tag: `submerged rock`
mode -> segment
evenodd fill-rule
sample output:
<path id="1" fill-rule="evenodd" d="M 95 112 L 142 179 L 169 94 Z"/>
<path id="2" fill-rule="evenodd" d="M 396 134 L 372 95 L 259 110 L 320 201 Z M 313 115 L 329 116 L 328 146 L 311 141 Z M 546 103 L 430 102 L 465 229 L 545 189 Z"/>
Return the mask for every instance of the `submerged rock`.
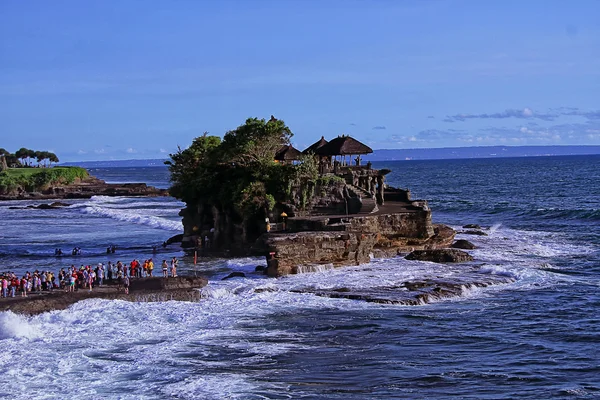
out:
<path id="1" fill-rule="evenodd" d="M 245 273 L 241 272 L 232 272 L 227 276 L 221 279 L 221 280 L 225 280 L 230 279 L 236 277 L 246 277 Z"/>
<path id="2" fill-rule="evenodd" d="M 460 249 L 465 249 L 469 250 L 477 248 L 476 247 L 474 244 L 468 241 L 463 239 L 460 239 L 453 243 L 451 247 L 453 248 Z"/>
<path id="3" fill-rule="evenodd" d="M 455 249 L 435 249 L 433 250 L 416 250 L 407 255 L 404 259 L 410 260 L 427 261 L 441 263 L 452 263 L 473 261 L 473 257 L 469 254 L 463 251 Z"/>
<path id="4" fill-rule="evenodd" d="M 460 232 L 462 234 L 474 235 L 481 236 L 488 236 L 488 234 L 482 231 L 476 230 L 469 230 Z"/>
<path id="5" fill-rule="evenodd" d="M 461 228 L 468 229 L 482 229 L 482 227 L 480 225 L 476 224 L 469 224 L 465 225 Z"/>

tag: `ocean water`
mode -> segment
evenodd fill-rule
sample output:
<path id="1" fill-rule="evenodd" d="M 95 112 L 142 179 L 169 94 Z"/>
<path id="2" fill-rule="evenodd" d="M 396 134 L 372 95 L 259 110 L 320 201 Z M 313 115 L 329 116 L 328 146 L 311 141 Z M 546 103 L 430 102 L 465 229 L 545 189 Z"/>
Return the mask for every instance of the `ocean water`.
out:
<path id="1" fill-rule="evenodd" d="M 197 266 L 174 245 L 153 253 L 152 248 L 181 230 L 178 201 L 167 198 L 97 198 L 68 201 L 69 207 L 57 210 L 10 209 L 28 202 L 0 202 L 0 269 L 22 271 L 119 260 L 180 257 L 184 272 L 205 274 L 211 280 L 199 302 L 132 303 L 121 301 L 87 300 L 66 309 L 30 317 L 0 312 L 0 398 L 23 399 L 165 399 L 351 399 L 432 398 L 497 399 L 600 398 L 600 156 L 578 156 L 477 160 L 407 161 L 375 163 L 374 167 L 388 167 L 395 171 L 386 177 L 391 185 L 410 188 L 414 199 L 428 199 L 435 220 L 456 227 L 472 222 L 488 227 L 488 236 L 457 235 L 476 243 L 475 263 L 453 266 L 396 259 L 375 259 L 367 265 L 334 269 L 326 266 L 318 270 L 278 279 L 267 278 L 253 270 L 263 259 L 201 259 Z M 459 296 L 417 306 L 386 305 L 311 295 L 318 289 L 386 290 L 391 297 L 405 281 L 433 278 L 470 277 L 476 264 L 478 274 L 509 276 L 514 281 L 483 288 L 464 287 Z M 169 186 L 166 168 L 102 168 L 91 172 L 111 182 L 145 181 L 160 187 Z M 54 248 L 69 250 L 76 245 L 82 248 L 82 256 L 53 257 Z M 244 271 L 248 277 L 221 281 L 231 271 Z M 118 246 L 115 255 L 104 254 L 109 244 Z"/>

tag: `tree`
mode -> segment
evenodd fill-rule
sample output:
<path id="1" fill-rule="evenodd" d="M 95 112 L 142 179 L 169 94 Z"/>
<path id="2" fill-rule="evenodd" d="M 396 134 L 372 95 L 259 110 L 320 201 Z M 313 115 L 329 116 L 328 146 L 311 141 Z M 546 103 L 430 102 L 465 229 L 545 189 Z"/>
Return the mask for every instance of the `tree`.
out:
<path id="1" fill-rule="evenodd" d="M 35 151 L 35 157 L 39 167 L 39 163 L 40 165 L 42 161 L 46 159 L 46 152 L 42 151 Z"/>
<path id="2" fill-rule="evenodd" d="M 283 121 L 272 117 L 267 121 L 264 119 L 248 118 L 245 123 L 234 130 L 228 132 L 224 135 L 223 144 L 223 149 L 229 161 L 244 166 L 248 166 L 255 163 L 262 164 L 268 164 L 273 162 L 274 155 L 282 146 L 290 144 L 290 140 L 293 134 Z"/>
<path id="3" fill-rule="evenodd" d="M 37 152 L 35 150 L 29 149 L 27 152 L 27 153 L 29 164 L 31 167 L 31 163 L 30 159 L 38 158 L 37 157 Z"/>
<path id="4" fill-rule="evenodd" d="M 169 193 L 187 203 L 189 211 L 199 226 L 214 226 L 217 231 L 217 220 L 225 221 L 230 239 L 236 229 L 241 228 L 243 240 L 254 238 L 264 230 L 264 219 L 273 208 L 277 200 L 285 196 L 287 186 L 286 181 L 293 173 L 294 166 L 281 165 L 274 161 L 275 152 L 288 143 L 293 134 L 283 121 L 271 117 L 268 121 L 264 119 L 252 118 L 247 119 L 244 124 L 226 133 L 222 141 L 217 137 L 206 134 L 195 139 L 189 148 L 170 155 L 171 159 L 165 162 L 170 168 L 172 185 Z"/>
<path id="5" fill-rule="evenodd" d="M 23 147 L 21 148 L 15 152 L 15 156 L 19 159 L 20 159 L 22 164 L 25 165 L 27 165 L 26 161 L 29 157 L 30 150 L 26 148 Z"/>
<path id="6" fill-rule="evenodd" d="M 59 159 L 55 153 L 50 152 L 48 156 L 48 159 L 50 163 L 50 166 L 53 163 L 58 163 L 59 161 Z"/>

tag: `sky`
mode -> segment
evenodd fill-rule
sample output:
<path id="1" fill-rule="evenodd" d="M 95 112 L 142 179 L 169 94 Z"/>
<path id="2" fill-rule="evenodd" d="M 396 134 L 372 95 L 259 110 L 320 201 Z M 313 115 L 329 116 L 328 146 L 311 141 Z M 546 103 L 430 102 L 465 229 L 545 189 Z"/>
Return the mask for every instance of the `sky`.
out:
<path id="1" fill-rule="evenodd" d="M 62 161 L 150 158 L 164 158 L 204 132 L 221 136 L 251 117 L 283 119 L 294 133 L 292 144 L 302 150 L 323 136 L 327 139 L 346 133 L 376 149 L 509 145 L 600 145 L 600 0 L 555 1 L 365 0 L 229 0 L 217 1 L 187 0 L 139 1 L 134 0 L 40 1 L 0 0 L 0 146 L 13 152 L 21 147 L 54 151 Z"/>

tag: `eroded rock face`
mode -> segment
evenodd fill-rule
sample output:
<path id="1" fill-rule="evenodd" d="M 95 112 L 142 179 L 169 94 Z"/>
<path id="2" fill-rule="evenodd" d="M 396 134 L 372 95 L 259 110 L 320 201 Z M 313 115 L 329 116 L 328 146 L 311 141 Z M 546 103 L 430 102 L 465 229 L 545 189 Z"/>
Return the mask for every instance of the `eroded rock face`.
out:
<path id="1" fill-rule="evenodd" d="M 418 249 L 434 249 L 448 246 L 453 242 L 455 231 L 444 225 L 429 226 L 434 234 L 428 237 L 410 237 L 418 231 L 409 231 L 403 230 L 402 225 L 396 225 L 396 231 L 390 221 L 403 221 L 393 216 L 380 216 L 384 222 L 378 225 L 371 217 L 359 218 L 362 220 L 366 219 L 365 229 L 361 231 L 311 231 L 291 233 L 272 233 L 263 235 L 255 245 L 255 249 L 258 253 L 267 254 L 267 275 L 272 276 L 279 276 L 297 273 L 300 267 L 328 264 L 336 266 L 349 265 L 357 265 L 369 262 L 371 255 L 384 258 L 396 256 L 400 253 Z M 355 224 L 357 228 L 362 226 Z"/>
<path id="2" fill-rule="evenodd" d="M 476 247 L 474 244 L 468 241 L 463 239 L 460 239 L 453 243 L 451 247 L 453 248 L 460 249 L 465 249 L 469 250 L 477 248 Z"/>
<path id="3" fill-rule="evenodd" d="M 427 261 L 439 263 L 453 263 L 473 261 L 473 257 L 469 254 L 463 251 L 455 249 L 435 249 L 431 250 L 417 250 L 413 251 L 404 258 L 410 260 Z"/>

